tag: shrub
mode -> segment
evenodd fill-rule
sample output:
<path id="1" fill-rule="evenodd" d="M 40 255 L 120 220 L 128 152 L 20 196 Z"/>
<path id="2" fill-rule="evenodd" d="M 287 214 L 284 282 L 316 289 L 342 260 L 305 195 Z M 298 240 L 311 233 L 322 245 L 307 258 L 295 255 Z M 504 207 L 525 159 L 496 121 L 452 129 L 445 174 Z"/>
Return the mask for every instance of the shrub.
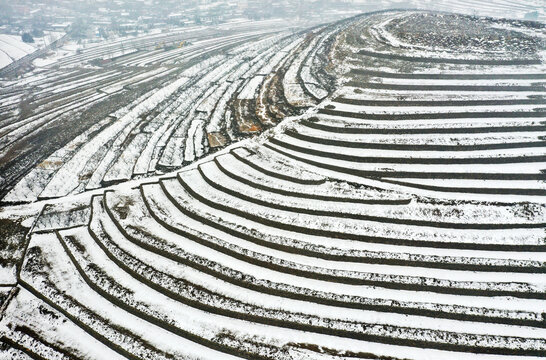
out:
<path id="1" fill-rule="evenodd" d="M 22 34 L 22 41 L 26 43 L 34 43 L 34 40 L 31 34 L 27 32 Z"/>

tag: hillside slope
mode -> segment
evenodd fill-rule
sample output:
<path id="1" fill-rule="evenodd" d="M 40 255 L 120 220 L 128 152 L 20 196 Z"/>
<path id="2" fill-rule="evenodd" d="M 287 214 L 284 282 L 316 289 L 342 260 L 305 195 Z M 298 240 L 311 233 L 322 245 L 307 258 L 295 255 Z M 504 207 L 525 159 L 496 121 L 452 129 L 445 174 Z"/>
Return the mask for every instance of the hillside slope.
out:
<path id="1" fill-rule="evenodd" d="M 546 147 L 545 24 L 419 11 L 391 11 L 368 14 L 324 28 L 304 37 L 305 49 L 293 55 L 281 81 L 264 72 L 262 80 L 276 83 L 263 89 L 294 110 L 275 127 L 222 149 L 174 172 L 37 204 L 44 205 L 25 240 L 26 248 L 4 297 L 0 327 L 4 355 L 22 359 L 234 359 L 532 359 L 546 356 Z M 267 130 L 270 111 L 280 111 L 273 102 L 264 105 L 264 117 L 252 117 L 257 125 Z M 233 102 L 244 105 L 245 93 L 258 94 L 251 104 L 261 104 L 256 80 Z"/>

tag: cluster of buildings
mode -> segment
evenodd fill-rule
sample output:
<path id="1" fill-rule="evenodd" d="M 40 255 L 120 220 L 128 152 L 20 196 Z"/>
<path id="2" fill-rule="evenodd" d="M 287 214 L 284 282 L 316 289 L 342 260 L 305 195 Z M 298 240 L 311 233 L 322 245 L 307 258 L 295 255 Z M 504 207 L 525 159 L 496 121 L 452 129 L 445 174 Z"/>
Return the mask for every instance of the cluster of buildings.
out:
<path id="1" fill-rule="evenodd" d="M 127 34 L 172 26 L 207 25 L 216 24 L 239 18 L 256 20 L 280 17 L 294 18 L 320 16 L 323 12 L 350 9 L 354 4 L 349 0 L 239 0 L 225 1 L 203 0 L 67 0 L 20 0 L 16 1 L 0 0 L 0 33 L 18 34 L 34 31 L 72 31 L 76 37 L 86 38 L 94 35 L 104 37 L 112 33 Z"/>

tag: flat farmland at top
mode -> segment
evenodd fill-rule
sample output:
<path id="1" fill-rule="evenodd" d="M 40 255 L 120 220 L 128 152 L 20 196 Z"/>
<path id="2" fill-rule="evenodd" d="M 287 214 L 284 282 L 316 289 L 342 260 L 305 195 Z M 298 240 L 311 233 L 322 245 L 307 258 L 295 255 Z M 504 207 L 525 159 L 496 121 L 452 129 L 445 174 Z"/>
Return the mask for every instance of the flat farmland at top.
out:
<path id="1" fill-rule="evenodd" d="M 0 92 L 3 101 L 0 139 L 2 208 L 0 222 L 6 241 L 0 297 L 0 354 L 16 358 L 63 359 L 536 359 L 546 356 L 546 25 L 536 22 L 506 20 L 438 12 L 392 10 L 375 12 L 302 31 L 290 31 L 275 23 L 248 29 L 197 35 L 182 46 L 155 49 L 146 41 L 125 44 L 121 53 L 102 45 L 56 61 L 31 77 L 8 83 Z"/>

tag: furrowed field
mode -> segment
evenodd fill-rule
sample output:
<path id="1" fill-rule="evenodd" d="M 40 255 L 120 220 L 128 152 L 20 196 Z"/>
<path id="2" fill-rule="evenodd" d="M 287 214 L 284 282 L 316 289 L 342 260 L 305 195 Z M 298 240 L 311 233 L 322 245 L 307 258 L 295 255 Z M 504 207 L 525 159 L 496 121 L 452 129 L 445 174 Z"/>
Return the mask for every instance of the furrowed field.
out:
<path id="1" fill-rule="evenodd" d="M 125 42 L 98 46 L 56 60 L 31 77 L 4 81 L 0 93 L 0 236 L 4 236 L 0 271 L 0 359 L 532 359 L 546 356 L 546 24 L 439 12 L 392 10 L 370 13 L 308 29 L 293 29 L 273 21 L 180 33 L 158 34 Z M 158 40 L 173 44 L 169 49 L 154 47 Z M 497 1 L 498 6 L 512 6 L 510 1 Z"/>

